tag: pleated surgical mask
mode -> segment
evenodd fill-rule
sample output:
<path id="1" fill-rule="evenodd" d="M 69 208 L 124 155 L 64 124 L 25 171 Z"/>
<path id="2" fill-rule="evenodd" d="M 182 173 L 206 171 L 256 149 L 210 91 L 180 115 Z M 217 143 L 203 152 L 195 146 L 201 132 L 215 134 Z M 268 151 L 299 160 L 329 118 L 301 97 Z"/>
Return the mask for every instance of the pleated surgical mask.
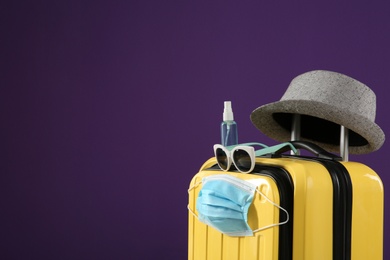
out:
<path id="1" fill-rule="evenodd" d="M 256 185 L 248 181 L 242 180 L 227 174 L 219 174 L 203 178 L 201 182 L 197 183 L 187 191 L 190 191 L 202 183 L 202 187 L 197 197 L 196 204 L 197 215 L 188 207 L 189 211 L 196 216 L 198 220 L 216 229 L 222 233 L 231 236 L 253 236 L 253 233 L 272 227 L 281 225 L 287 223 L 289 219 L 289 215 L 287 211 L 269 199 L 258 189 Z M 260 194 L 269 202 L 286 213 L 286 220 L 280 223 L 272 224 L 253 230 L 248 224 L 248 214 L 249 208 L 252 203 L 256 193 Z"/>

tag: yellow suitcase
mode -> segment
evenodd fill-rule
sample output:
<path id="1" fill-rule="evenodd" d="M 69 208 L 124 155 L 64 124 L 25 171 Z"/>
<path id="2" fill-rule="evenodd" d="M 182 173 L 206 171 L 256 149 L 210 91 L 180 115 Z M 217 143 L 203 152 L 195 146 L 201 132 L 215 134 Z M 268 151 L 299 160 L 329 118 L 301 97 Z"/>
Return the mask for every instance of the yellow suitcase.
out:
<path id="1" fill-rule="evenodd" d="M 273 158 L 256 157 L 256 168 L 250 175 L 232 171 L 226 172 L 219 170 L 215 158 L 209 159 L 192 179 L 189 188 L 189 201 L 188 260 L 264 259 L 268 260 L 285 259 L 303 260 L 324 259 L 357 260 L 364 259 L 377 260 L 382 259 L 383 247 L 383 187 L 379 176 L 370 168 L 362 164 L 354 162 L 338 162 L 339 157 L 327 153 L 317 146 L 303 142 L 292 142 L 297 146 L 315 153 L 318 157 L 277 156 Z M 286 218 L 286 214 L 277 207 L 273 206 L 265 197 L 287 210 L 289 218 L 286 224 L 276 226 L 257 232 L 253 236 L 239 237 L 233 237 L 224 234 L 198 220 L 196 206 L 196 201 L 202 186 L 201 182 L 204 177 L 227 173 L 232 176 L 248 181 L 255 181 L 262 195 L 256 193 L 248 213 L 248 224 L 253 229 L 283 222 Z"/>

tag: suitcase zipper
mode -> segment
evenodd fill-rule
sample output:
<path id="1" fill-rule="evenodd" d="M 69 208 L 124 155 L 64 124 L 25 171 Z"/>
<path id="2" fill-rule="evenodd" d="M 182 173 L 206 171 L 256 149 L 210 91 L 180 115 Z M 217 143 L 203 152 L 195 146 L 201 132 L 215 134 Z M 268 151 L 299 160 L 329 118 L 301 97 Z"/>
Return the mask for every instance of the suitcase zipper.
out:
<path id="1" fill-rule="evenodd" d="M 353 189 L 351 180 L 348 172 L 342 164 L 338 162 L 321 159 L 317 160 L 324 165 L 328 170 L 332 179 L 334 192 L 333 201 L 333 260 L 351 260 L 351 245 L 352 205 Z"/>

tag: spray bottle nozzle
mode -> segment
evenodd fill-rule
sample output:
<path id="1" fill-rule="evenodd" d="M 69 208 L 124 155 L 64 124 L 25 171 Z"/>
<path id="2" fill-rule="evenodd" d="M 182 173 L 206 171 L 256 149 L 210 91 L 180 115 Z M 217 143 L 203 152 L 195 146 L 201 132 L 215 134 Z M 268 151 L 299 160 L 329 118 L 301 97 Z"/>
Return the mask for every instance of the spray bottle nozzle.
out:
<path id="1" fill-rule="evenodd" d="M 231 101 L 225 101 L 224 104 L 223 121 L 233 121 L 234 119 L 231 103 Z"/>

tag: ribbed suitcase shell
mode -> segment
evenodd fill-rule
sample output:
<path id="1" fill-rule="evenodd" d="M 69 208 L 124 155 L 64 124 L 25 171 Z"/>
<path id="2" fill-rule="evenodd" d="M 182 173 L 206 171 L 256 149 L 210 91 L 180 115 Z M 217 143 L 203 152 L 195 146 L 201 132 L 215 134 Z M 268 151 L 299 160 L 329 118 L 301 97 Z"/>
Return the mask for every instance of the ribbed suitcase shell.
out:
<path id="1" fill-rule="evenodd" d="M 379 176 L 370 168 L 363 164 L 355 162 L 342 162 L 350 174 L 353 186 L 352 222 L 351 255 L 351 260 L 362 260 L 366 259 L 375 260 L 383 259 L 383 227 L 384 205 L 384 190 L 382 182 Z"/>
<path id="2" fill-rule="evenodd" d="M 333 259 L 333 185 L 328 170 L 318 162 L 296 158 L 256 158 L 258 164 L 281 167 L 288 171 L 294 183 L 294 208 L 292 217 L 293 225 L 292 260 Z M 371 169 L 363 164 L 351 162 L 342 162 L 349 173 L 353 187 L 351 235 L 351 259 L 356 260 L 364 259 L 377 260 L 382 259 L 383 245 L 383 185 L 377 174 Z M 190 213 L 189 217 L 188 260 L 218 260 L 259 259 L 274 260 L 279 259 L 279 241 L 279 226 L 255 233 L 253 237 L 229 237 L 198 221 L 194 215 Z M 248 222 L 252 229 L 270 224 L 279 222 L 279 209 L 267 202 L 258 195 L 254 200 L 248 214 Z M 237 172 L 227 172 L 232 175 L 244 179 L 252 178 L 261 179 L 260 190 L 275 203 L 279 203 L 279 193 L 277 185 L 272 178 L 250 174 L 244 174 Z M 210 158 L 201 168 L 198 174 L 193 177 L 190 187 L 206 176 L 214 174 L 226 174 L 226 172 L 207 169 L 216 164 L 215 158 Z M 196 199 L 202 185 L 200 185 L 189 191 L 189 207 L 196 213 Z"/>
<path id="3" fill-rule="evenodd" d="M 278 228 L 271 228 L 255 234 L 255 237 L 230 237 L 222 234 L 218 231 L 200 222 L 190 213 L 189 220 L 189 259 L 210 259 L 233 259 L 278 259 Z M 248 222 L 252 227 L 263 226 L 279 222 L 279 210 L 274 206 L 266 202 L 257 195 L 254 200 L 249 210 L 248 218 Z M 259 188 L 267 197 L 279 205 L 279 193 L 275 183 L 271 178 L 265 177 L 258 177 L 253 175 L 236 173 L 229 173 L 232 175 L 243 179 L 256 178 L 261 181 Z M 225 173 L 221 171 L 201 171 L 192 179 L 190 187 L 192 187 L 206 176 L 216 174 Z M 190 191 L 189 196 L 189 206 L 196 214 L 196 197 L 201 188 L 201 185 Z M 215 160 L 209 160 L 202 168 L 204 169 L 215 164 Z M 267 214 L 258 215 L 257 212 L 267 212 Z"/>

